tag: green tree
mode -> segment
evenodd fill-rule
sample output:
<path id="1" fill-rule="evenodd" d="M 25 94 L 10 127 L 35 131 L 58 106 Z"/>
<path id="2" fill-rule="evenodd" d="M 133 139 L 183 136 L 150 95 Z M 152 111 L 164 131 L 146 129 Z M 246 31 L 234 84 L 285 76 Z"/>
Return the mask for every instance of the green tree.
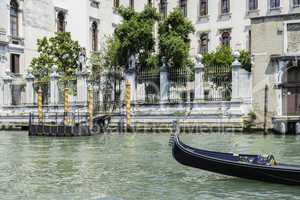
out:
<path id="1" fill-rule="evenodd" d="M 33 73 L 36 79 L 42 81 L 49 80 L 50 75 L 52 66 L 55 65 L 58 67 L 58 72 L 62 77 L 67 78 L 74 76 L 77 66 L 77 62 L 80 50 L 80 46 L 78 42 L 72 40 L 70 33 L 60 32 L 55 34 L 55 36 L 50 38 L 45 37 L 37 41 L 38 48 L 37 50 L 39 54 L 38 57 L 34 58 L 31 63 L 31 67 L 33 68 Z"/>
<path id="2" fill-rule="evenodd" d="M 205 66 L 209 67 L 210 66 L 221 66 L 230 67 L 234 60 L 234 58 L 232 54 L 232 49 L 228 46 L 224 45 L 226 46 L 221 46 L 216 49 L 216 51 L 209 53 L 205 54 L 203 58 L 203 62 Z M 247 71 L 251 71 L 251 57 L 250 53 L 244 50 L 241 50 L 240 53 L 239 61 L 241 62 L 242 66 L 242 68 L 246 69 Z"/>
<path id="3" fill-rule="evenodd" d="M 192 61 L 189 54 L 190 46 L 190 42 L 189 35 L 194 33 L 194 28 L 191 22 L 185 17 L 180 9 L 176 7 L 168 16 L 168 17 L 162 20 L 159 25 L 159 57 L 161 62 L 162 57 L 165 57 L 167 63 L 169 67 L 182 68 L 192 67 Z"/>
<path id="4" fill-rule="evenodd" d="M 159 16 L 155 8 L 150 6 L 146 6 L 142 12 L 136 12 L 130 8 L 121 7 L 117 10 L 123 19 L 122 23 L 118 25 L 111 40 L 108 41 L 108 47 L 106 53 L 107 64 L 117 65 L 125 69 L 128 65 L 128 59 L 130 55 L 135 55 L 137 58 L 137 65 L 145 67 L 151 67 L 153 64 L 153 56 L 155 49 L 154 27 L 155 23 L 159 18 Z"/>

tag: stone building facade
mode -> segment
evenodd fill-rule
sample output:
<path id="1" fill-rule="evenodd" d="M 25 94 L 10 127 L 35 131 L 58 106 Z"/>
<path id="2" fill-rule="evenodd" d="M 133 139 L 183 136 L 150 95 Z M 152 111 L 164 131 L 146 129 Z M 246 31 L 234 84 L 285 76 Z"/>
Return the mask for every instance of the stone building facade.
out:
<path id="1" fill-rule="evenodd" d="M 253 106 L 259 117 L 259 121 L 264 123 L 267 128 L 273 128 L 283 133 L 290 132 L 299 132 L 300 128 L 300 64 L 299 60 L 300 56 L 300 44 L 299 40 L 300 30 L 300 13 L 287 14 L 253 18 L 251 30 L 252 32 L 252 45 L 253 43 L 252 53 L 254 58 L 253 77 Z"/>
<path id="2" fill-rule="evenodd" d="M 105 44 L 106 37 L 112 34 L 116 25 L 120 22 L 121 19 L 115 8 L 121 5 L 126 6 L 131 6 L 138 11 L 142 10 L 145 4 L 151 4 L 158 9 L 162 16 L 170 12 L 176 7 L 180 7 L 195 26 L 196 31 L 191 37 L 191 55 L 212 51 L 221 44 L 228 44 L 234 49 L 246 49 L 250 50 L 250 38 L 251 34 L 250 27 L 250 17 L 269 15 L 281 13 L 294 12 L 291 0 L 281 0 L 278 5 L 278 0 L 243 0 L 239 1 L 229 0 L 160 0 L 80 0 L 73 1 L 69 0 L 2 0 L 0 3 L 0 29 L 1 73 L 5 71 L 10 71 L 16 74 L 24 74 L 29 65 L 33 57 L 37 55 L 36 50 L 36 40 L 44 36 L 51 36 L 57 31 L 66 31 L 71 32 L 73 39 L 78 40 L 81 46 L 85 47 L 89 52 L 101 50 Z"/>

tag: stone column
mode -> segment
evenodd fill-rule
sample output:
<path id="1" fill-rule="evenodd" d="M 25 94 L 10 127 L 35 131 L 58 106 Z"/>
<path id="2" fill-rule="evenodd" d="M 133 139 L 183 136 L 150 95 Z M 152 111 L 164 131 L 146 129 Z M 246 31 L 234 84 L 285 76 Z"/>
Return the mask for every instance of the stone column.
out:
<path id="1" fill-rule="evenodd" d="M 57 105 L 59 102 L 59 93 L 58 80 L 59 76 L 57 72 L 57 66 L 54 65 L 52 68 L 52 71 L 50 77 L 50 104 L 53 105 Z"/>
<path id="2" fill-rule="evenodd" d="M 134 104 L 136 101 L 136 72 L 135 57 L 132 55 L 129 59 L 129 66 L 125 73 L 126 74 L 125 77 L 126 81 L 128 81 L 130 83 L 131 87 L 131 96 L 132 94 L 131 99 Z"/>
<path id="3" fill-rule="evenodd" d="M 29 67 L 27 73 L 26 78 L 25 76 L 26 80 L 26 90 L 25 88 L 26 96 L 26 101 L 25 99 L 26 104 L 31 105 L 35 104 L 34 103 L 34 84 L 33 86 L 34 80 L 34 76 L 32 74 L 32 69 L 33 68 Z"/>
<path id="4" fill-rule="evenodd" d="M 0 77 L 0 111 L 1 109 L 4 104 L 4 82 L 2 77 Z"/>
<path id="5" fill-rule="evenodd" d="M 86 71 L 81 71 L 83 72 L 78 72 L 76 73 L 77 79 L 77 101 L 78 103 L 82 103 L 86 104 L 87 102 L 87 91 L 88 87 L 87 80 L 89 73 Z"/>
<path id="6" fill-rule="evenodd" d="M 194 97 L 195 101 L 199 101 L 204 100 L 204 65 L 202 64 L 202 60 L 203 56 L 200 54 L 199 53 L 196 57 L 195 74 L 194 92 Z"/>
<path id="7" fill-rule="evenodd" d="M 6 76 L 4 76 L 3 81 L 3 104 L 7 106 L 13 105 L 12 104 L 12 90 L 11 86 L 12 82 L 13 79 L 8 75 L 8 72 Z"/>
<path id="8" fill-rule="evenodd" d="M 165 62 L 165 58 L 163 58 L 162 61 L 162 66 L 160 68 L 160 103 L 163 104 L 168 102 L 168 98 L 169 86 L 167 67 Z"/>
<path id="9" fill-rule="evenodd" d="M 240 88 L 239 90 L 240 74 L 241 64 L 238 60 L 240 53 L 238 51 L 234 51 L 236 52 L 233 52 L 234 59 L 235 59 L 233 63 L 232 64 L 232 99 L 233 101 L 240 100 Z"/>

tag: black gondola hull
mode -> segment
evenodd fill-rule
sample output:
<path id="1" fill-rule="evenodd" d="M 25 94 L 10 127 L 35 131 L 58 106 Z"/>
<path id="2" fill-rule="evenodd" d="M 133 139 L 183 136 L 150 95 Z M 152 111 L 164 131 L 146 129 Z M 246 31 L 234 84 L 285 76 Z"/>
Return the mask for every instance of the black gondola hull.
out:
<path id="1" fill-rule="evenodd" d="M 282 167 L 281 165 L 273 166 L 264 166 L 256 165 L 248 163 L 234 162 L 207 156 L 200 153 L 193 152 L 190 148 L 186 148 L 186 145 L 180 142 L 179 138 L 175 136 L 172 150 L 174 158 L 180 163 L 184 165 L 200 169 L 225 175 L 243 178 L 263 181 L 275 183 L 294 185 L 300 185 L 300 168 L 292 167 Z"/>

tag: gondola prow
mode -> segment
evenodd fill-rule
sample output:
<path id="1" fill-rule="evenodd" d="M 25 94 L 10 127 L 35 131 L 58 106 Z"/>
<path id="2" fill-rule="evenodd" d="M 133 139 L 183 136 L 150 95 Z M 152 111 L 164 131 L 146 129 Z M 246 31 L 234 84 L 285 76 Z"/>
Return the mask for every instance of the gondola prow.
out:
<path id="1" fill-rule="evenodd" d="M 174 142 L 174 138 L 179 134 L 179 127 L 178 123 L 179 124 L 177 120 L 174 120 L 172 126 L 172 130 L 169 142 L 169 145 L 172 146 Z"/>

